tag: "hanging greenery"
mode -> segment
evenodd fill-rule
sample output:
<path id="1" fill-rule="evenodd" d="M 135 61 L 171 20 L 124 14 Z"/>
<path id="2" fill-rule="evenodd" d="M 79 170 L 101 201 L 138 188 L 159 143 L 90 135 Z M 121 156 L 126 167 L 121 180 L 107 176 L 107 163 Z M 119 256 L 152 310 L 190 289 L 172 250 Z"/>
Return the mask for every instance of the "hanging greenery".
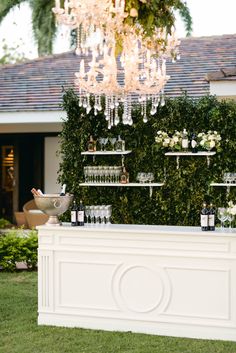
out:
<path id="1" fill-rule="evenodd" d="M 169 34 L 171 31 L 171 27 L 175 25 L 175 11 L 178 11 L 184 22 L 187 36 L 191 34 L 192 28 L 192 19 L 190 15 L 189 9 L 185 1 L 179 0 L 125 0 L 125 9 L 127 13 L 127 17 L 125 21 L 127 24 L 132 25 L 137 21 L 142 28 L 146 36 L 152 36 L 156 28 L 166 28 Z"/>
<path id="2" fill-rule="evenodd" d="M 133 126 L 118 125 L 109 130 L 102 111 L 95 117 L 92 112 L 86 116 L 84 108 L 79 107 L 79 99 L 73 90 L 67 90 L 64 95 L 63 107 L 69 117 L 64 122 L 61 134 L 61 151 L 63 159 L 60 167 L 59 182 L 68 184 L 68 190 L 74 194 L 77 201 L 81 199 L 85 205 L 112 204 L 112 222 L 117 223 L 149 224 L 188 225 L 199 225 L 199 214 L 203 200 L 212 201 L 216 207 L 225 206 L 229 200 L 236 202 L 236 188 L 232 187 L 228 196 L 225 187 L 211 187 L 210 182 L 221 182 L 225 172 L 236 172 L 236 103 L 232 101 L 218 101 L 214 96 L 208 96 L 197 99 L 191 99 L 185 95 L 179 98 L 167 100 L 166 105 L 159 108 L 155 116 L 150 116 L 147 123 L 143 123 L 141 113 L 138 107 L 133 110 Z M 130 174 L 130 182 L 136 182 L 137 172 L 153 172 L 155 176 L 155 182 L 164 182 L 164 187 L 154 187 L 152 197 L 149 198 L 149 187 L 80 187 L 79 183 L 84 182 L 83 167 L 91 165 L 121 165 L 121 160 L 119 156 L 97 156 L 93 163 L 93 156 L 85 156 L 80 154 L 87 149 L 87 142 L 91 134 L 96 139 L 100 137 L 116 137 L 120 134 L 126 143 L 126 149 L 132 150 L 132 154 L 125 156 L 125 165 Z M 166 157 L 163 150 L 158 148 L 155 138 L 159 130 L 166 131 L 169 135 L 174 134 L 175 130 L 182 131 L 185 127 L 188 131 L 197 133 L 210 130 L 217 131 L 221 136 L 221 151 L 212 156 L 210 166 L 207 166 L 207 161 L 205 157 L 188 157 L 180 158 L 180 168 L 176 169 L 176 157 Z M 64 218 L 69 221 L 69 212 Z"/>

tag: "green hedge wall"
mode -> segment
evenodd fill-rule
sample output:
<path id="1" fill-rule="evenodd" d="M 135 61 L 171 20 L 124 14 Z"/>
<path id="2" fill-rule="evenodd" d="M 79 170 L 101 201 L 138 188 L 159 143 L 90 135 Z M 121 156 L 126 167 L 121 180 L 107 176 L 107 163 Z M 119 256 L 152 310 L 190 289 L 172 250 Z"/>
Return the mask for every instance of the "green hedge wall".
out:
<path id="1" fill-rule="evenodd" d="M 133 116 L 134 123 L 131 127 L 120 124 L 109 131 L 102 112 L 93 117 L 93 109 L 87 116 L 84 109 L 79 106 L 78 98 L 73 90 L 69 90 L 64 93 L 63 106 L 67 113 L 68 119 L 64 121 L 61 137 L 61 150 L 63 161 L 60 166 L 59 181 L 68 185 L 68 190 L 74 194 L 77 200 L 82 199 L 85 205 L 112 204 L 112 222 L 117 223 L 149 224 L 190 225 L 199 225 L 199 213 L 203 200 L 212 201 L 216 207 L 226 205 L 228 200 L 236 201 L 236 188 L 232 187 L 228 196 L 225 187 L 210 187 L 211 181 L 220 182 L 224 172 L 236 172 L 236 103 L 232 101 L 218 101 L 214 96 L 208 96 L 198 99 L 192 99 L 184 95 L 178 99 L 167 99 L 165 107 L 160 107 L 155 116 L 150 116 L 147 123 L 143 123 L 139 107 L 135 108 Z M 83 167 L 87 165 L 121 165 L 120 156 L 98 156 L 93 163 L 93 156 L 82 156 L 81 152 L 85 150 L 91 133 L 95 138 L 110 136 L 117 137 L 119 133 L 126 143 L 126 149 L 131 149 L 133 152 L 125 158 L 125 164 L 130 174 L 130 181 L 135 181 L 138 172 L 154 172 L 156 181 L 166 181 L 162 188 L 153 188 L 153 197 L 149 198 L 149 188 L 79 187 L 79 183 L 84 181 Z M 156 132 L 161 129 L 173 134 L 175 129 L 182 132 L 183 128 L 197 133 L 203 131 L 216 130 L 222 135 L 222 151 L 211 158 L 211 163 L 208 169 L 206 157 L 185 157 L 180 159 L 180 167 L 177 171 L 175 157 L 164 157 L 164 152 L 157 149 L 155 143 Z M 63 217 L 69 220 L 69 212 Z"/>

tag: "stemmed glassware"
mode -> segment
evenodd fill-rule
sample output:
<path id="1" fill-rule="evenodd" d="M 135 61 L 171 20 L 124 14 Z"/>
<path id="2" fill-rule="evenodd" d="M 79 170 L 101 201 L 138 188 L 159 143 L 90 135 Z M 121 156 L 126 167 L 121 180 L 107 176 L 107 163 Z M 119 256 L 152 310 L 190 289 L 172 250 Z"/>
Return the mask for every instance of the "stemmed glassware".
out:
<path id="1" fill-rule="evenodd" d="M 104 151 L 105 147 L 105 138 L 100 137 L 98 140 L 101 148 L 101 151 Z"/>
<path id="2" fill-rule="evenodd" d="M 85 214 L 86 220 L 85 220 L 88 225 L 90 220 L 91 223 L 91 210 L 90 206 L 86 206 L 85 209 Z"/>
<path id="3" fill-rule="evenodd" d="M 100 137 L 98 140 L 101 147 L 101 151 L 106 151 L 106 146 L 108 142 L 108 138 L 104 138 Z"/>
<path id="4" fill-rule="evenodd" d="M 104 183 L 102 182 L 109 183 L 119 183 L 120 181 L 120 175 L 122 171 L 122 166 L 87 166 L 85 167 L 84 168 L 84 172 L 85 182 L 88 183 Z"/>
<path id="5" fill-rule="evenodd" d="M 91 225 L 95 224 L 95 211 L 93 206 L 90 206 L 90 215 Z"/>
<path id="6" fill-rule="evenodd" d="M 138 181 L 141 183 L 151 182 L 150 183 L 154 180 L 154 174 L 150 172 L 151 173 L 147 173 L 139 172 L 137 175 L 137 181 Z"/>
<path id="7" fill-rule="evenodd" d="M 94 210 L 94 211 L 95 222 L 94 222 L 97 226 L 99 224 L 100 214 L 100 206 L 93 206 Z"/>
<path id="8" fill-rule="evenodd" d="M 112 151 L 115 151 L 115 144 L 117 139 L 115 138 L 109 138 L 109 140 L 112 146 Z"/>
<path id="9" fill-rule="evenodd" d="M 109 224 L 107 225 L 111 224 L 110 219 L 111 217 L 112 207 L 111 205 L 107 205 L 106 207 L 105 205 L 105 216 L 106 224 Z"/>
<path id="10" fill-rule="evenodd" d="M 228 215 L 227 210 L 226 208 L 221 207 L 219 208 L 218 208 L 217 212 L 217 216 L 221 223 L 221 231 L 223 231 L 225 221 L 228 219 Z"/>
<path id="11" fill-rule="evenodd" d="M 92 205 L 90 206 L 86 206 L 85 209 L 86 223 L 89 225 L 107 225 L 111 224 L 111 220 L 110 222 L 112 211 L 112 206 L 110 205 Z"/>
<path id="12" fill-rule="evenodd" d="M 152 183 L 150 182 L 154 181 L 154 174 L 150 172 L 151 173 L 147 173 L 147 176 L 148 182 Z"/>
<path id="13" fill-rule="evenodd" d="M 230 183 L 228 184 L 235 183 L 236 181 L 236 173 L 232 173 L 226 172 L 228 173 L 224 173 L 223 177 L 223 181 L 226 183 Z"/>
<path id="14" fill-rule="evenodd" d="M 104 151 L 106 151 L 106 146 L 108 142 L 108 138 L 104 138 L 103 140 L 105 141 L 103 141 L 104 145 Z"/>
<path id="15" fill-rule="evenodd" d="M 229 230 L 232 231 L 232 222 L 234 219 L 234 215 L 233 215 L 229 212 L 227 212 L 227 219 L 229 222 Z"/>

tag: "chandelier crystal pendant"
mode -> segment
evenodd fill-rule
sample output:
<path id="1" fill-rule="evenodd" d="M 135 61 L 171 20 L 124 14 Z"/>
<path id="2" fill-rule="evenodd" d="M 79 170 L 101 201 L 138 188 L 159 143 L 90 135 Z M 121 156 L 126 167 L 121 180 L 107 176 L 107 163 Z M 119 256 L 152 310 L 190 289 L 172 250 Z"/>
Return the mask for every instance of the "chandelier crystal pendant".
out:
<path id="1" fill-rule="evenodd" d="M 132 8 L 127 13 L 125 0 L 65 0 L 63 9 L 60 0 L 56 0 L 54 10 L 58 24 L 63 24 L 77 30 L 77 45 L 76 52 L 81 58 L 79 69 L 75 74 L 75 83 L 79 90 L 79 105 L 86 109 L 87 114 L 91 111 L 93 100 L 94 115 L 102 110 L 101 97 L 105 95 L 105 109 L 104 114 L 110 128 L 120 122 L 124 124 L 132 125 L 132 104 L 140 104 L 144 122 L 147 122 L 147 102 L 151 102 L 150 114 L 155 115 L 158 105 L 164 105 L 164 87 L 169 77 L 166 73 L 166 61 L 169 57 L 173 60 L 179 59 L 178 49 L 180 42 L 176 37 L 174 29 L 168 32 L 166 28 L 155 28 L 151 36 L 147 36 L 144 29 L 138 21 L 136 8 Z M 136 19 L 136 21 L 128 21 L 128 18 Z M 138 0 L 143 3 L 148 0 Z"/>

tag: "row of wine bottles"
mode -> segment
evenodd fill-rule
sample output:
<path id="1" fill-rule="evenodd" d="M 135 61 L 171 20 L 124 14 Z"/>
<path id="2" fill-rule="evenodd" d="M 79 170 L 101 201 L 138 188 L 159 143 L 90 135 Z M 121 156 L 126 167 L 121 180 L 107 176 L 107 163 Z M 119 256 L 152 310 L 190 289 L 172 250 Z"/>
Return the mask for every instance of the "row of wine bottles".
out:
<path id="1" fill-rule="evenodd" d="M 201 231 L 214 231 L 215 229 L 215 213 L 216 213 L 212 203 L 211 203 L 208 208 L 206 202 L 204 202 L 203 205 L 200 216 Z"/>
<path id="2" fill-rule="evenodd" d="M 79 205 L 77 206 L 76 202 L 74 199 L 73 204 L 71 210 L 71 226 L 84 226 L 84 214 L 85 216 L 84 206 L 81 199 Z"/>

